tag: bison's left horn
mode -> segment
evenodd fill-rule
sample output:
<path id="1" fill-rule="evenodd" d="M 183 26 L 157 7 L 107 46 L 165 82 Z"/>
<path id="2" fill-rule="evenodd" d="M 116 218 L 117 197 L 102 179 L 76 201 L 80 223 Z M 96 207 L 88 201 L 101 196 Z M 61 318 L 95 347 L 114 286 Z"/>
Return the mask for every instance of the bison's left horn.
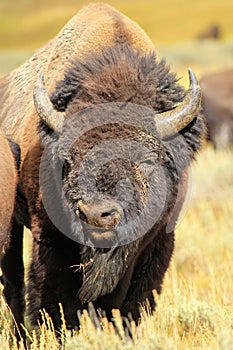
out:
<path id="1" fill-rule="evenodd" d="M 162 139 L 165 139 L 171 137 L 176 134 L 180 131 L 184 129 L 194 119 L 197 114 L 198 109 L 200 105 L 201 99 L 201 90 L 196 77 L 192 70 L 189 68 L 188 73 L 189 71 L 189 79 L 190 83 L 188 92 L 181 104 L 180 104 L 172 110 L 157 114 L 154 116 L 156 125 Z"/>
<path id="2" fill-rule="evenodd" d="M 44 74 L 42 73 L 38 76 L 38 80 L 35 85 L 34 88 L 33 95 L 34 103 L 36 110 L 38 114 L 41 119 L 46 124 L 54 131 L 58 133 L 61 133 L 65 117 L 65 113 L 63 112 L 58 112 L 54 107 L 48 95 L 48 93 L 45 84 L 44 78 Z"/>

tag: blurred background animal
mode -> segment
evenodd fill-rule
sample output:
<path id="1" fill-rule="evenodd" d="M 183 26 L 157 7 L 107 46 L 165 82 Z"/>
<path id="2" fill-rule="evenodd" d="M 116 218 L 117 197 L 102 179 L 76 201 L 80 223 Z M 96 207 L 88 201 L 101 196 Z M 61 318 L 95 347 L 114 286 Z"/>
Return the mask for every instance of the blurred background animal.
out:
<path id="1" fill-rule="evenodd" d="M 231 147 L 233 144 L 233 69 L 230 68 L 203 75 L 200 80 L 200 84 L 202 88 L 202 102 L 203 110 L 207 125 L 208 133 L 208 137 L 210 141 L 216 149 L 222 149 Z"/>

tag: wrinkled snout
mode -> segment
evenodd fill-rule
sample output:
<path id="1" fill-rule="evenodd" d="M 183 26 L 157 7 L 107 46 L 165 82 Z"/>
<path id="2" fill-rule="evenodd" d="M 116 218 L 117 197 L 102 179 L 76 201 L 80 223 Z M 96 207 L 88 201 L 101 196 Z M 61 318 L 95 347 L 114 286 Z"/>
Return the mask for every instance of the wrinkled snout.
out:
<path id="1" fill-rule="evenodd" d="M 117 203 L 113 201 L 109 200 L 105 200 L 98 203 L 91 204 L 80 201 L 78 203 L 78 208 L 77 213 L 81 220 L 82 220 L 93 226 L 106 229 L 114 229 L 117 225 L 122 215 L 122 210 L 121 206 Z"/>

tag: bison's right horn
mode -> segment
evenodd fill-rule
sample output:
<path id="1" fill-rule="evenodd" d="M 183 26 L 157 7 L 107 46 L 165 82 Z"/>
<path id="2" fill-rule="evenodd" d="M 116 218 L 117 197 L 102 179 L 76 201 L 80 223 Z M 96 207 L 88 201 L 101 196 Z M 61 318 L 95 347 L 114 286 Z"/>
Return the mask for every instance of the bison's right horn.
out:
<path id="1" fill-rule="evenodd" d="M 172 110 L 157 114 L 153 117 L 156 124 L 158 130 L 162 139 L 166 139 L 175 135 L 185 128 L 189 124 L 190 124 L 197 115 L 201 100 L 201 90 L 196 77 L 192 70 L 189 68 L 188 73 L 189 71 L 189 79 L 190 83 L 188 92 L 187 92 L 186 96 L 182 102 Z"/>
<path id="2" fill-rule="evenodd" d="M 38 76 L 38 80 L 34 87 L 33 95 L 34 103 L 37 112 L 42 121 L 51 128 L 54 132 L 61 133 L 65 117 L 65 113 L 63 112 L 58 112 L 54 107 L 48 95 L 48 93 L 45 84 L 44 78 L 44 74 L 42 73 Z"/>

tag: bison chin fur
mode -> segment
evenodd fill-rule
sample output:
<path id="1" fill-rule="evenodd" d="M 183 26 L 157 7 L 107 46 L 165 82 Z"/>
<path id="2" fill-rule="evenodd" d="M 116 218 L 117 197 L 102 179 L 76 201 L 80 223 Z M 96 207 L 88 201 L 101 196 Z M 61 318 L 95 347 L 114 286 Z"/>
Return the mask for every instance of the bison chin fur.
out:
<path id="1" fill-rule="evenodd" d="M 82 251 L 83 261 L 82 267 L 83 273 L 83 281 L 82 286 L 78 292 L 78 296 L 84 304 L 88 302 L 94 301 L 100 297 L 110 293 L 116 288 L 120 280 L 123 280 L 129 265 L 131 270 L 132 261 L 135 257 L 135 254 L 138 250 L 138 242 L 134 242 L 129 245 L 110 249 L 104 252 L 100 249 L 92 248 L 84 246 Z"/>
<path id="2" fill-rule="evenodd" d="M 113 307 L 120 307 L 128 292 L 135 267 L 138 263 L 138 258 L 143 251 L 149 246 L 154 244 L 155 237 L 159 234 L 161 227 L 167 227 L 168 214 L 166 212 L 156 213 L 156 203 L 150 209 L 141 213 L 140 220 L 131 221 L 129 225 L 118 231 L 118 236 L 119 240 L 118 245 L 110 248 L 99 248 L 83 246 L 80 253 L 80 259 L 82 263 L 78 267 L 82 269 L 83 276 L 82 285 L 78 293 L 79 298 L 83 304 L 90 302 L 101 301 L 102 297 L 111 293 L 115 300 Z M 168 211 L 172 212 L 174 205 L 174 198 L 176 198 L 178 187 L 173 183 L 174 187 L 170 189 L 169 193 L 173 193 L 174 196 L 167 196 L 165 205 Z M 130 218 L 133 219 L 135 213 L 129 211 L 126 215 Z M 119 238 L 123 236 L 131 239 L 124 245 L 124 238 Z M 147 228 L 147 232 L 143 234 L 144 228 Z M 157 220 L 155 223 L 155 216 L 157 213 Z M 156 196 L 159 197 L 159 192 Z M 171 232 L 174 228 L 172 226 Z"/>

